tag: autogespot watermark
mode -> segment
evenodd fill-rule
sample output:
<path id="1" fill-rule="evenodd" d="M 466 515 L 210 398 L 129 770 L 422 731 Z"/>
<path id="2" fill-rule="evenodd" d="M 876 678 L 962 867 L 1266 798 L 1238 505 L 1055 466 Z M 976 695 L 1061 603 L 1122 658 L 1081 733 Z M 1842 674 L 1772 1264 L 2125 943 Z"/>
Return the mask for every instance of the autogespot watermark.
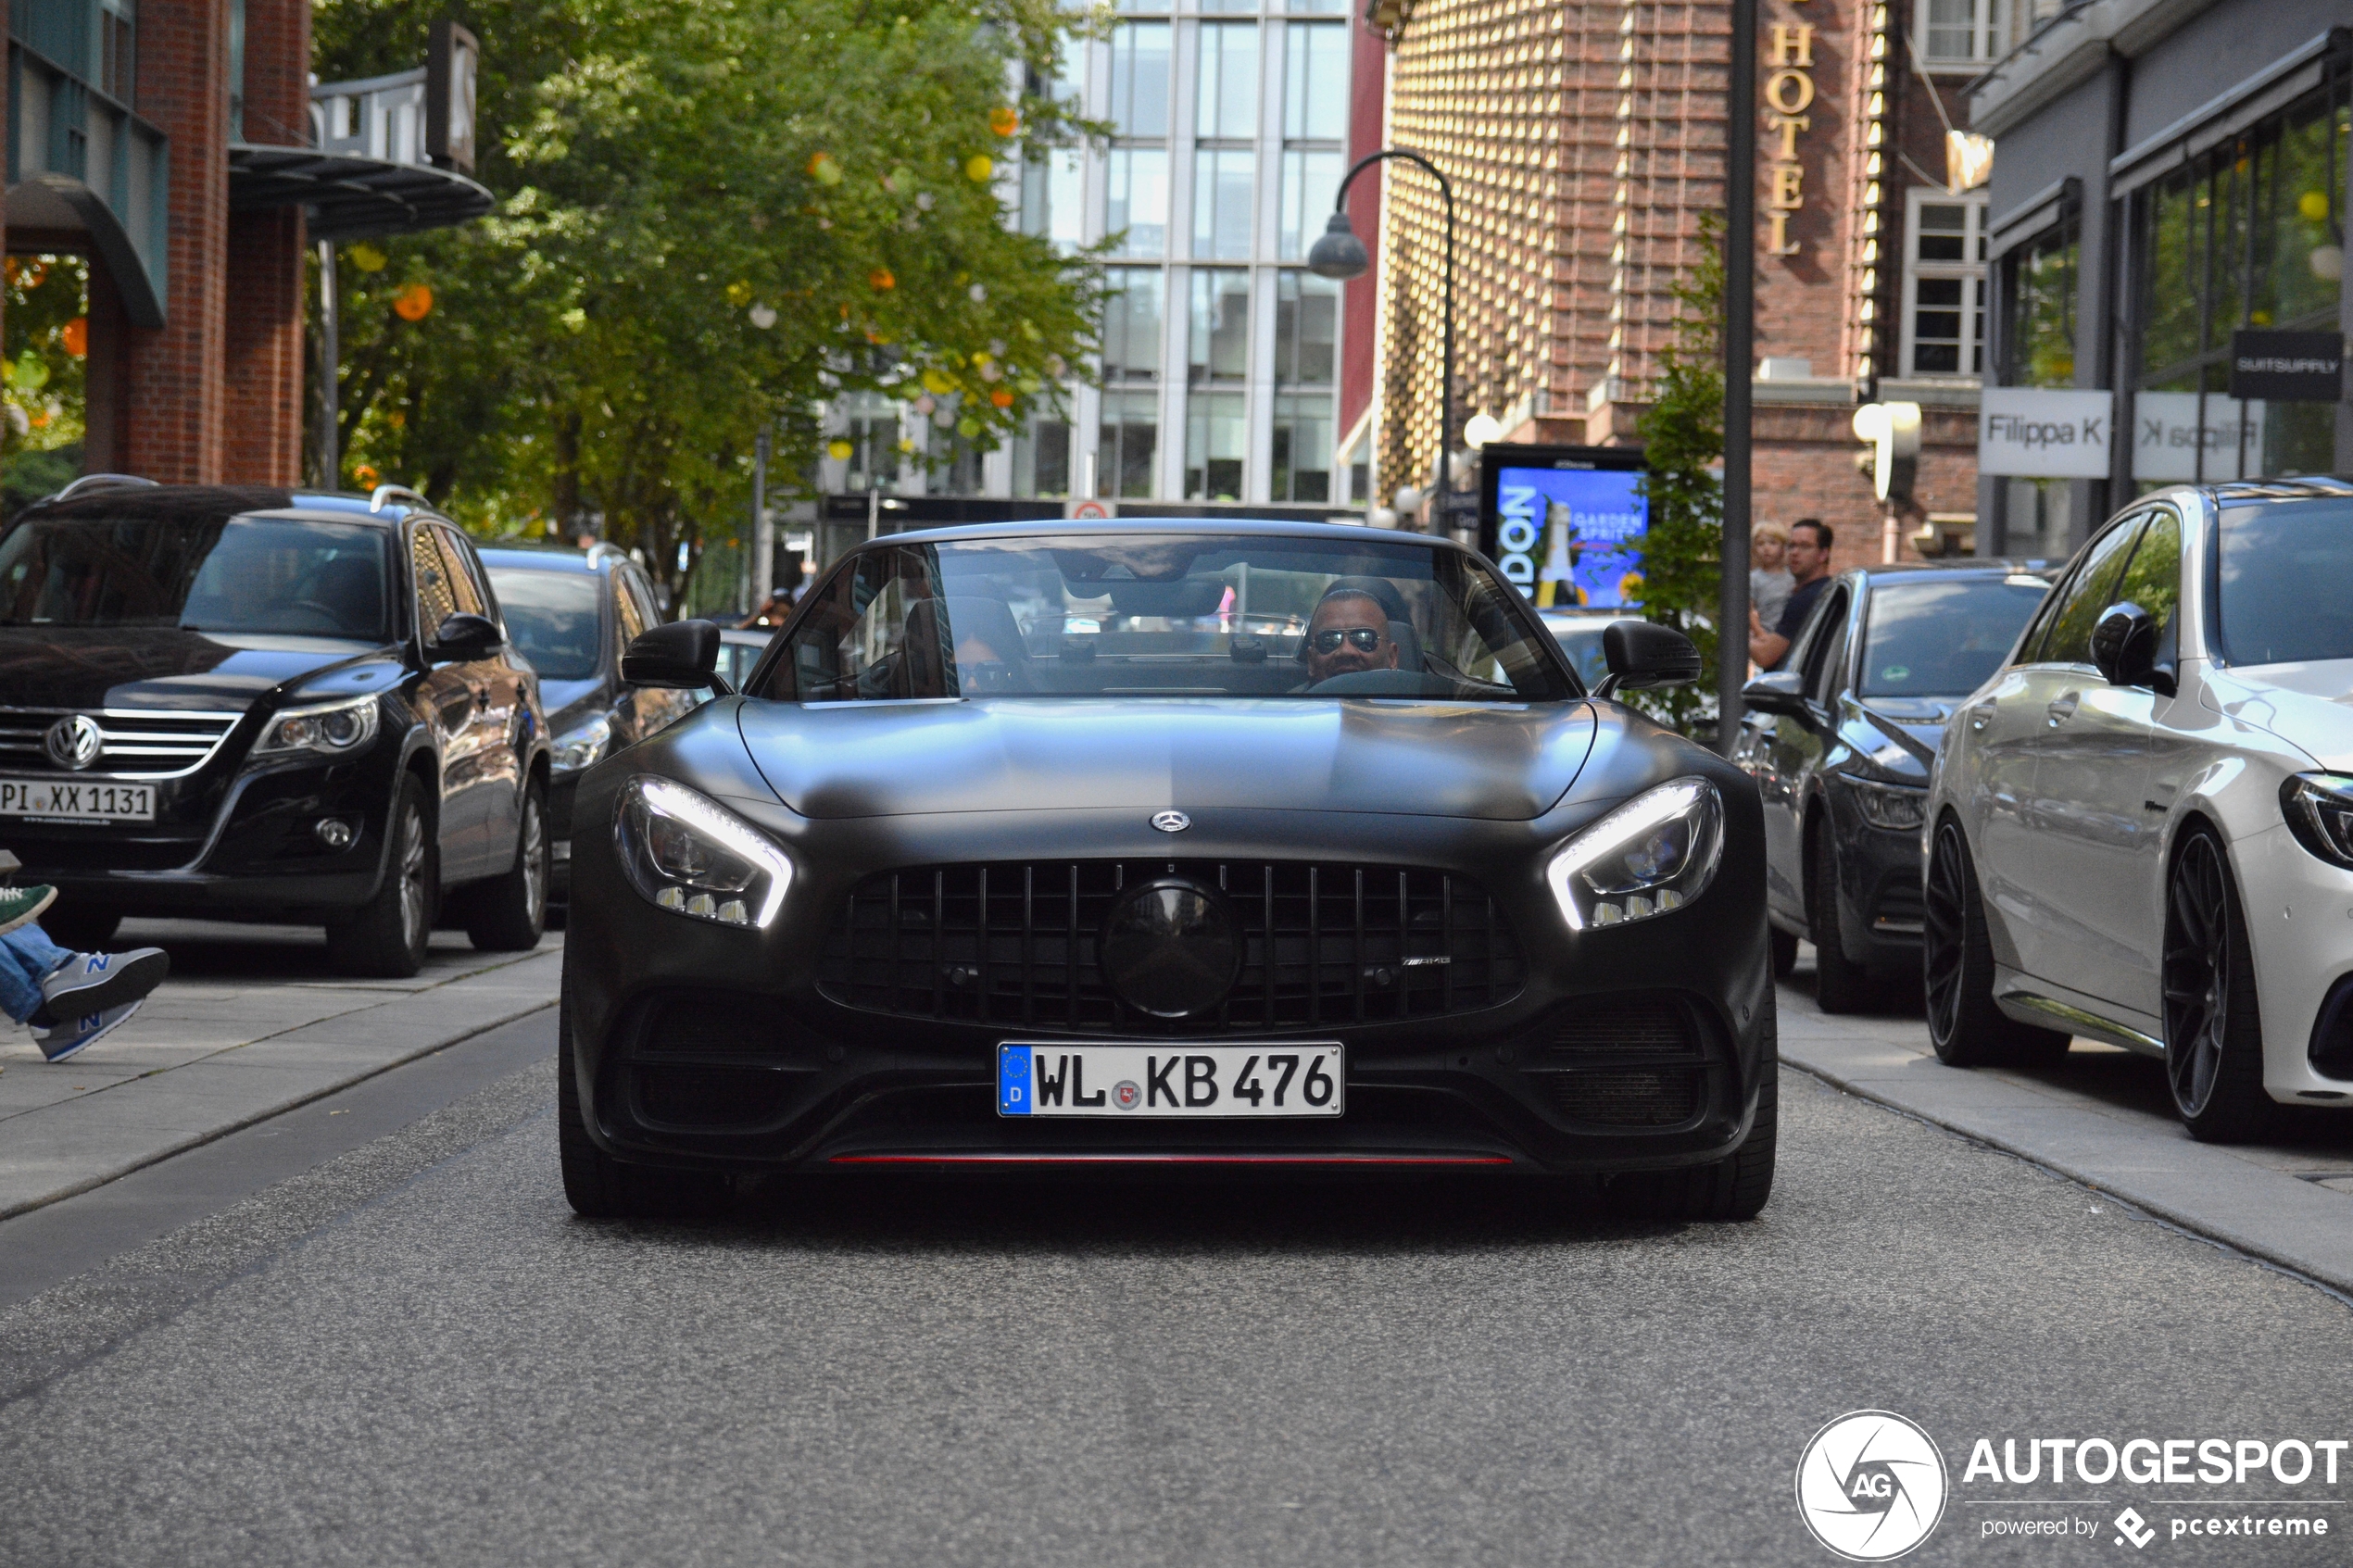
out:
<path id="1" fill-rule="evenodd" d="M 1904 1556 L 1935 1533 L 1950 1504 L 1971 1516 L 1966 1523 L 1982 1541 L 2070 1540 L 2131 1554 L 2170 1542 L 2311 1542 L 2342 1531 L 2330 1513 L 2348 1505 L 2338 1490 L 2341 1474 L 2353 1485 L 2353 1439 L 2306 1437 L 2010 1436 L 1971 1438 L 1955 1497 L 1940 1448 L 1920 1424 L 1893 1411 L 1853 1411 L 1827 1424 L 1805 1445 L 1796 1474 L 1796 1500 L 1806 1526 L 1827 1549 L 1852 1562 L 1882 1562 Z M 2187 1495 L 2158 1495 L 2141 1488 L 2188 1488 Z M 2064 1497 L 2035 1495 L 2056 1487 Z"/>

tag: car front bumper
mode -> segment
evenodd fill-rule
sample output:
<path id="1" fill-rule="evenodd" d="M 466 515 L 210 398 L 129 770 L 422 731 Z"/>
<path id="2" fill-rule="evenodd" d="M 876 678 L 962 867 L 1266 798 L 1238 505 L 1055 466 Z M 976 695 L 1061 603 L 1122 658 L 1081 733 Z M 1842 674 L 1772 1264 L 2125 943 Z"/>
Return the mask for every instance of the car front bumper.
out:
<path id="1" fill-rule="evenodd" d="M 778 920 L 766 931 L 722 927 L 655 908 L 623 876 L 610 834 L 613 791 L 642 761 L 592 771 L 579 794 L 572 866 L 577 892 L 565 944 L 564 1009 L 575 1083 L 591 1138 L 616 1158 L 652 1164 L 810 1170 L 884 1164 L 1471 1168 L 1558 1173 L 1669 1167 L 1721 1159 L 1748 1133 L 1763 1073 L 1771 1070 L 1771 986 L 1762 905 L 1762 850 L 1754 792 L 1724 780 L 1731 821 L 1724 860 L 1711 887 L 1683 909 L 1625 927 L 1570 934 L 1541 877 L 1541 853 L 1617 801 L 1563 808 L 1534 822 L 1235 810 L 1196 812 L 1182 850 L 1186 861 L 1281 859 L 1430 867 L 1478 877 L 1518 935 L 1528 977 L 1516 997 L 1481 1010 L 1387 1023 L 1337 1020 L 1255 1034 L 1150 1035 L 1156 1044 L 1339 1040 L 1346 1050 L 1346 1116 L 1328 1121 L 1095 1121 L 1000 1117 L 996 1112 L 996 1047 L 1007 1040 L 1148 1038 L 887 1014 L 843 1005 L 820 988 L 814 959 L 851 887 L 874 872 L 903 866 L 1167 858 L 1170 842 L 1146 826 L 1147 811 L 1007 812 L 811 822 L 748 791 L 721 797 L 795 855 L 797 877 Z M 1565 1113 L 1564 1073 L 1643 1070 L 1640 1056 L 1564 1057 L 1565 1024 L 1593 1010 L 1631 1001 L 1682 1010 L 1705 1056 L 1694 1111 L 1667 1126 L 1604 1126 Z"/>

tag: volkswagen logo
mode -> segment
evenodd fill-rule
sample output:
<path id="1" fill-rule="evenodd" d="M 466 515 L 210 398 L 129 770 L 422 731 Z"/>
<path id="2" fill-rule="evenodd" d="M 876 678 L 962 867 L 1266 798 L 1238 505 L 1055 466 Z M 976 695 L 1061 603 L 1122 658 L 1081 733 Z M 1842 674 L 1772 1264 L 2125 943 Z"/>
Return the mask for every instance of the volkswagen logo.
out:
<path id="1" fill-rule="evenodd" d="M 1168 810 L 1155 814 L 1150 821 L 1152 827 L 1164 833 L 1174 834 L 1187 830 L 1191 824 L 1190 818 L 1181 811 Z"/>
<path id="2" fill-rule="evenodd" d="M 104 751 L 104 736 L 97 723 L 87 715 L 76 714 L 57 721 L 45 733 L 44 744 L 47 756 L 60 768 L 74 771 L 84 771 L 99 760 Z"/>

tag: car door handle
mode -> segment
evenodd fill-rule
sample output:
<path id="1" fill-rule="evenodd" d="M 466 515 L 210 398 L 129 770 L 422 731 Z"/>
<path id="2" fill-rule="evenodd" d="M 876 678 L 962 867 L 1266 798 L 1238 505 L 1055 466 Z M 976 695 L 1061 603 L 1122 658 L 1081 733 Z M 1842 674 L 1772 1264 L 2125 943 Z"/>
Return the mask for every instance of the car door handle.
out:
<path id="1" fill-rule="evenodd" d="M 2052 701 L 2046 709 L 2049 724 L 2055 727 L 2071 716 L 2077 710 L 2081 701 L 2081 692 L 2070 690 Z"/>

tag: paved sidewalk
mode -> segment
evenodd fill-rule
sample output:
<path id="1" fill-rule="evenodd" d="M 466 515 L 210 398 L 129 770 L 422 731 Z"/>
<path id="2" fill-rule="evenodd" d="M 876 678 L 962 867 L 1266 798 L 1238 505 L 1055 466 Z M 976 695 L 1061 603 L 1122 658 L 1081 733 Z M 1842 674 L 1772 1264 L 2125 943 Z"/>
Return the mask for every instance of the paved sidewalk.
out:
<path id="1" fill-rule="evenodd" d="M 424 972 L 407 981 L 349 980 L 333 975 L 316 929 L 131 921 L 111 947 L 163 946 L 173 955 L 173 975 L 130 1024 L 63 1064 L 44 1063 L 26 1029 L 0 1021 L 0 1219 L 54 1202 L 555 1002 L 562 937 L 551 933 L 534 954 L 478 954 L 460 932 L 436 932 Z"/>
<path id="2" fill-rule="evenodd" d="M 2226 1148 L 2192 1141 L 2173 1113 L 2160 1062 L 2079 1038 L 2064 1063 L 2045 1070 L 1955 1070 L 1937 1061 L 1916 1010 L 1828 1017 L 1814 1006 L 1810 975 L 1803 969 L 1780 992 L 1780 1047 L 1783 1060 L 1846 1089 L 2035 1161 L 2163 1219 L 2346 1290 L 2353 1292 L 2353 1113 L 2296 1111 L 2279 1140 L 2261 1146 Z"/>

